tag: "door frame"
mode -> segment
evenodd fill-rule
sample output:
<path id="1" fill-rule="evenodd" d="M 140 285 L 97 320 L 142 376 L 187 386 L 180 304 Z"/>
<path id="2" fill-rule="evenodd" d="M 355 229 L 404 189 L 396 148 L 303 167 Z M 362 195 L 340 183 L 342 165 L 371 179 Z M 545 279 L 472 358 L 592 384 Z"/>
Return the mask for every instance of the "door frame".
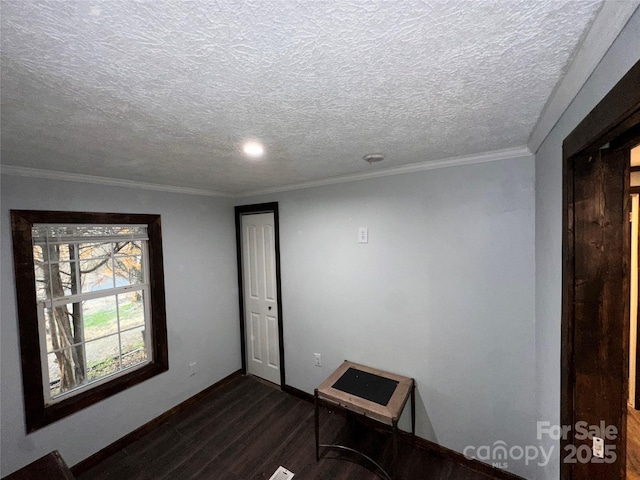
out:
<path id="1" fill-rule="evenodd" d="M 588 374 L 574 355 L 575 338 L 587 333 L 575 328 L 574 315 L 574 293 L 576 288 L 574 247 L 576 238 L 573 226 L 575 207 L 573 195 L 574 161 L 596 151 L 603 145 L 613 141 L 616 148 L 631 147 L 631 140 L 640 136 L 640 62 L 637 62 L 604 98 L 569 135 L 563 142 L 563 265 L 561 344 L 561 424 L 573 427 L 561 441 L 560 464 L 561 480 L 574 480 L 574 465 L 563 462 L 567 446 L 574 444 L 575 406 L 574 398 L 578 395 L 576 380 L 579 375 Z M 626 364 L 622 364 L 622 371 L 615 365 L 602 366 L 601 373 L 608 368 L 616 377 L 616 381 L 624 383 L 622 391 L 627 393 L 629 320 L 628 316 L 629 298 L 629 268 L 623 283 L 623 292 L 611 301 L 625 302 L 627 315 L 623 320 L 624 324 L 622 348 L 626 350 Z M 628 394 L 623 394 L 621 398 L 614 398 L 613 392 L 598 392 L 603 395 L 611 395 L 609 404 L 621 409 L 620 439 L 618 444 L 622 446 L 622 454 L 618 461 L 625 462 L 626 430 L 626 407 Z M 626 466 L 622 465 L 615 474 L 612 467 L 612 478 L 624 479 Z M 630 253 L 630 235 L 623 235 L 623 251 Z M 624 232 L 628 227 L 628 221 L 618 227 Z M 592 178 L 593 184 L 598 185 L 600 180 Z M 593 325 L 594 329 L 602 331 L 599 325 Z M 628 211 L 628 179 L 626 202 Z"/>
<path id="2" fill-rule="evenodd" d="M 632 407 L 636 410 L 640 410 L 640 372 L 638 368 L 640 365 L 640 350 L 637 348 L 640 347 L 640 330 L 636 330 L 636 359 L 635 357 L 636 369 L 635 381 L 636 389 Z M 637 187 L 629 187 L 629 195 L 637 194 L 640 195 L 640 187 L 636 186 Z M 637 326 L 640 327 L 640 307 L 637 311 L 635 322 Z M 637 270 L 637 283 L 640 288 L 640 267 Z M 640 262 L 640 241 L 638 241 L 637 257 Z M 633 171 L 634 167 L 630 167 L 630 171 Z"/>
<path id="3" fill-rule="evenodd" d="M 241 218 L 245 215 L 264 213 L 273 213 L 274 217 L 275 272 L 276 278 L 278 321 L 279 350 L 280 372 L 280 387 L 282 388 L 285 384 L 285 363 L 283 333 L 283 317 L 281 283 L 280 254 L 279 225 L 279 213 L 278 202 L 272 202 L 268 203 L 256 204 L 238 206 L 234 207 L 235 213 L 236 243 L 239 299 L 241 352 L 242 370 L 245 375 L 247 370 L 245 327 L 243 262 Z"/>

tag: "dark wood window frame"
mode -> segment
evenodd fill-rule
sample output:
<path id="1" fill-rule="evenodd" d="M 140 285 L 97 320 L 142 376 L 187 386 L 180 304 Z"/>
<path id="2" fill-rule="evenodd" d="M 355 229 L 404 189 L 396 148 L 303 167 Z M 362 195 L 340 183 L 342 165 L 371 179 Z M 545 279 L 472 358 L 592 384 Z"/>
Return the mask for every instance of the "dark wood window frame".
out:
<path id="1" fill-rule="evenodd" d="M 27 433 L 32 432 L 168 370 L 168 355 L 161 225 L 160 215 L 74 212 L 18 210 L 11 210 L 15 281 L 16 291 L 26 428 Z M 139 368 L 50 405 L 45 405 L 42 381 L 43 376 L 39 338 L 32 237 L 32 226 L 39 223 L 50 224 L 133 224 L 147 225 L 150 287 L 152 361 Z"/>

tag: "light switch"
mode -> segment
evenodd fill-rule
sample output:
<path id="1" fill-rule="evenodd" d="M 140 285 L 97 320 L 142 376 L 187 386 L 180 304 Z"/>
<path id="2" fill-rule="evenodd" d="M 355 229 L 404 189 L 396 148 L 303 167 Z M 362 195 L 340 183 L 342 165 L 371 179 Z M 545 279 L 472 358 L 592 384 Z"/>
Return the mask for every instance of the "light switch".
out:
<path id="1" fill-rule="evenodd" d="M 368 243 L 368 228 L 364 227 L 360 227 L 358 231 L 358 242 L 361 243 Z"/>

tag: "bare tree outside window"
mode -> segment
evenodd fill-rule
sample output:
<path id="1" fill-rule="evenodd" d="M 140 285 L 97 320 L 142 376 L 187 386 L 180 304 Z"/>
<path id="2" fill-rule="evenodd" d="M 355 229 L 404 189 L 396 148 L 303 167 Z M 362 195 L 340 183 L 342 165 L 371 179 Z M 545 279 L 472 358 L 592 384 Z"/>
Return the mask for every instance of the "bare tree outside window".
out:
<path id="1" fill-rule="evenodd" d="M 142 264 L 142 241 L 126 241 L 106 243 L 56 243 L 48 245 L 34 245 L 34 266 L 36 274 L 36 290 L 40 293 L 45 315 L 51 397 L 66 392 L 91 381 L 145 361 L 144 335 L 128 335 L 120 344 L 124 349 L 124 356 L 119 350 L 117 355 L 104 348 L 100 348 L 97 341 L 85 343 L 85 330 L 89 337 L 103 336 L 99 332 L 110 335 L 109 325 L 117 321 L 121 330 L 144 324 L 143 293 L 141 289 L 134 290 L 132 295 L 118 295 L 118 304 L 115 310 L 108 301 L 92 302 L 99 306 L 89 310 L 89 302 L 76 302 L 48 308 L 52 300 L 99 289 L 127 285 L 140 285 L 144 284 Z M 87 364 L 85 349 L 98 350 L 98 360 Z"/>
<path id="2" fill-rule="evenodd" d="M 135 230 L 124 227 L 114 228 L 33 225 L 34 268 L 41 318 L 45 325 L 49 390 L 44 395 L 54 401 L 59 396 L 87 384 L 147 361 L 145 330 L 146 323 L 144 293 L 149 289 L 144 277 L 146 231 L 140 227 Z M 139 237 L 135 240 L 119 240 L 119 237 L 129 237 L 133 232 Z"/>

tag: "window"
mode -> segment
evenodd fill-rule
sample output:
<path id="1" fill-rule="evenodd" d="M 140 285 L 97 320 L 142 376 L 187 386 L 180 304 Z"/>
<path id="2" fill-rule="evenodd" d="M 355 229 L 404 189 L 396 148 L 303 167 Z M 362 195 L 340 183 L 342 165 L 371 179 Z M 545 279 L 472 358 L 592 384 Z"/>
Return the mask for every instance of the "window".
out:
<path id="1" fill-rule="evenodd" d="M 12 211 L 14 253 L 27 431 L 32 431 L 158 374 L 168 369 L 161 242 L 160 217 L 155 215 L 133 215 L 28 211 Z"/>
<path id="2" fill-rule="evenodd" d="M 147 245 L 148 240 L 146 225 L 87 225 L 33 224 L 32 231 L 35 281 L 43 376 L 44 404 L 49 404 L 80 392 L 94 384 L 149 362 L 150 346 L 148 340 L 150 321 Z"/>

